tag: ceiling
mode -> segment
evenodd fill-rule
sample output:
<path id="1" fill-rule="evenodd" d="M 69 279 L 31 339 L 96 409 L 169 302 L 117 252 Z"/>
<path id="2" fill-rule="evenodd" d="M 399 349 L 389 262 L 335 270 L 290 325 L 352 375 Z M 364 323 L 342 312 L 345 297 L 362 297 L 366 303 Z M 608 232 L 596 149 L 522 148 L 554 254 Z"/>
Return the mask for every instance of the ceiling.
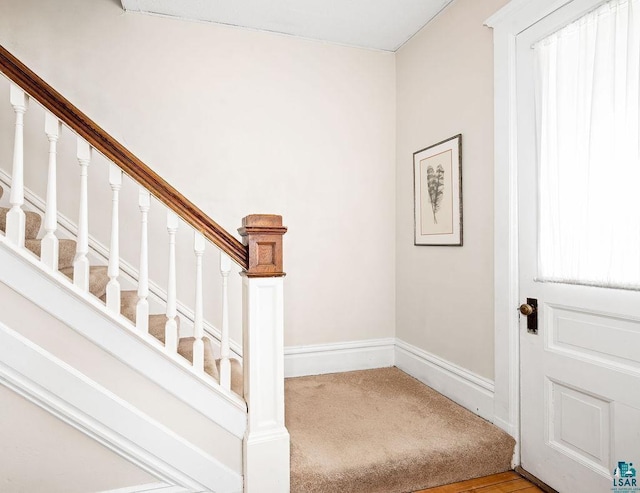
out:
<path id="1" fill-rule="evenodd" d="M 452 0 L 121 0 L 124 9 L 128 11 L 158 14 L 185 19 L 205 21 L 283 34 L 359 47 L 395 52 L 400 47 L 426 24 Z"/>

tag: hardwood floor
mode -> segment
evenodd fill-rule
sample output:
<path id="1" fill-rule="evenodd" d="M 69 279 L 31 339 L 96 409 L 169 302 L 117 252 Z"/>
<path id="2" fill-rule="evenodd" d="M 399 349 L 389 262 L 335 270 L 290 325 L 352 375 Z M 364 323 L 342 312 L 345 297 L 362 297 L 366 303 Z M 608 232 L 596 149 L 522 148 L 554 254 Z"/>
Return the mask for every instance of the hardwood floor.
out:
<path id="1" fill-rule="evenodd" d="M 543 491 L 527 480 L 515 472 L 508 472 L 457 483 L 442 486 L 419 491 L 414 493 L 511 493 L 515 492 L 522 493 L 543 493 Z"/>

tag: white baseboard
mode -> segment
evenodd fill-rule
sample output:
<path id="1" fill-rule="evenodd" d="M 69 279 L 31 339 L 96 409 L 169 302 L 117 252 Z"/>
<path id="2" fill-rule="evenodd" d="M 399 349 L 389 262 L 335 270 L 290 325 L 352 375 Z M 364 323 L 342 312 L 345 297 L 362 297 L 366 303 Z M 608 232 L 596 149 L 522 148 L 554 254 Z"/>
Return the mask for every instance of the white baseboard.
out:
<path id="1" fill-rule="evenodd" d="M 508 422 L 504 420 L 499 417 L 494 415 L 493 424 L 504 431 L 508 434 L 516 439 L 516 443 L 514 449 L 514 451 L 511 462 L 511 466 L 514 470 L 515 467 L 520 465 L 520 443 L 517 437 L 518 437 L 519 431 L 514 424 Z"/>
<path id="2" fill-rule="evenodd" d="M 373 339 L 334 344 L 327 344 L 303 346 L 290 346 L 285 348 L 285 377 L 293 377 L 369 369 L 394 366 L 394 356 L 395 338 L 386 338 L 384 339 Z"/>
<path id="3" fill-rule="evenodd" d="M 496 416 L 494 416 L 493 423 L 494 424 L 510 435 L 514 437 L 515 437 L 515 429 L 514 425 Z"/>
<path id="4" fill-rule="evenodd" d="M 242 476 L 161 424 L 5 325 L 0 322 L 0 383 L 78 430 L 168 485 L 181 486 L 183 492 L 218 492 L 237 493 L 242 490 Z"/>
<path id="5" fill-rule="evenodd" d="M 174 486 L 161 482 L 153 483 L 139 485 L 111 490 L 106 490 L 99 493 L 188 493 L 188 490 L 179 486 Z"/>
<path id="6" fill-rule="evenodd" d="M 405 342 L 396 338 L 395 351 L 395 366 L 409 374 L 474 413 L 491 422 L 494 420 L 494 385 L 492 381 Z"/>
<path id="7" fill-rule="evenodd" d="M 290 346 L 285 348 L 285 378 L 379 368 L 395 366 L 409 374 L 459 404 L 487 420 L 493 422 L 494 418 L 493 406 L 494 382 L 428 352 L 395 338 L 386 338 L 356 341 L 344 343 L 303 346 Z"/>

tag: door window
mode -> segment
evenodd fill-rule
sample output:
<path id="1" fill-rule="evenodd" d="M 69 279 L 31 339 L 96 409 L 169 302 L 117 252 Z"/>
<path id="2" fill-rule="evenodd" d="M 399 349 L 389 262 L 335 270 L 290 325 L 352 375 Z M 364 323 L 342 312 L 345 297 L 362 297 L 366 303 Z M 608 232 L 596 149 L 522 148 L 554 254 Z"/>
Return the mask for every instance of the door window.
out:
<path id="1" fill-rule="evenodd" d="M 639 132 L 640 52 L 640 0 L 615 0 L 608 2 L 569 25 L 536 43 L 534 47 L 536 66 L 536 94 L 539 196 L 538 235 L 538 280 L 621 288 L 640 289 L 640 149 Z"/>

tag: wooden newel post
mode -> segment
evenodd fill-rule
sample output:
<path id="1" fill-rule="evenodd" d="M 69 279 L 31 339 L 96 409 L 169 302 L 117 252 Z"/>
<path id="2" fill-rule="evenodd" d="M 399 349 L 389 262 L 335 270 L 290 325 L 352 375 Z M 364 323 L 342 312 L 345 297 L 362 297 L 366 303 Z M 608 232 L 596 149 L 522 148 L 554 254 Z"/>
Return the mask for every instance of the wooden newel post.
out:
<path id="1" fill-rule="evenodd" d="M 289 435 L 284 423 L 284 364 L 283 263 L 282 240 L 287 228 L 283 227 L 281 215 L 251 215 L 244 218 L 239 232 L 248 248 L 249 266 L 243 273 L 243 353 L 244 391 L 248 409 L 248 424 L 243 447 L 245 493 L 288 493 L 290 479 Z"/>
<path id="2" fill-rule="evenodd" d="M 285 275 L 283 271 L 283 255 L 282 240 L 287 228 L 282 225 L 282 217 L 278 215 L 248 215 L 243 220 L 243 226 L 238 230 L 243 239 L 244 246 L 248 246 L 249 268 L 242 274 L 248 277 L 281 277 Z"/>

